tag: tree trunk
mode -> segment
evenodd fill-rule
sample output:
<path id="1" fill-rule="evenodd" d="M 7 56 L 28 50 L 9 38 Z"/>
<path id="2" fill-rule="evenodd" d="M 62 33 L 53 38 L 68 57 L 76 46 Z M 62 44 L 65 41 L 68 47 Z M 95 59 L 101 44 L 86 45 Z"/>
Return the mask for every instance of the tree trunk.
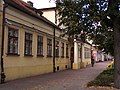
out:
<path id="1" fill-rule="evenodd" d="M 119 20 L 120 18 L 118 17 L 119 18 L 115 17 L 116 19 L 115 18 L 113 23 L 114 33 L 114 55 L 115 63 L 115 67 L 114 80 L 114 87 L 120 89 L 120 24 Z"/>

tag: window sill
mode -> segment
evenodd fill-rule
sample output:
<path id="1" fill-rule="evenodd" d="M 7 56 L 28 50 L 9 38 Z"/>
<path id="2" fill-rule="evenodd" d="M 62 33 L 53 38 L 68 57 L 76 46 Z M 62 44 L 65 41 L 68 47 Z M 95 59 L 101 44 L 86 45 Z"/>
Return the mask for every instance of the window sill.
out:
<path id="1" fill-rule="evenodd" d="M 61 58 L 64 58 L 64 56 L 61 56 Z"/>
<path id="2" fill-rule="evenodd" d="M 24 54 L 24 56 L 33 57 L 33 55 L 29 54 Z"/>
<path id="3" fill-rule="evenodd" d="M 59 58 L 59 56 L 54 56 L 57 58 Z"/>
<path id="4" fill-rule="evenodd" d="M 37 57 L 44 57 L 44 55 L 37 55 Z"/>
<path id="5" fill-rule="evenodd" d="M 47 57 L 51 57 L 53 56 L 47 55 Z"/>
<path id="6" fill-rule="evenodd" d="M 21 56 L 19 54 L 15 53 L 7 53 L 7 56 Z"/>
<path id="7" fill-rule="evenodd" d="M 66 58 L 69 58 L 67 55 Z"/>

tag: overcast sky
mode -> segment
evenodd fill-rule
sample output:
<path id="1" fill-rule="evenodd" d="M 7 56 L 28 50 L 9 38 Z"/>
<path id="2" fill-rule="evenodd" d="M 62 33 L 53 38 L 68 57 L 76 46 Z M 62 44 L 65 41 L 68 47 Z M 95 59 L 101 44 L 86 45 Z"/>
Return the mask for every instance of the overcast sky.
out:
<path id="1" fill-rule="evenodd" d="M 34 3 L 34 7 L 39 8 L 37 9 L 42 8 L 54 7 L 55 5 L 54 0 L 50 0 L 52 1 L 50 3 L 49 0 L 22 0 L 26 2 L 28 1 L 32 1 Z"/>

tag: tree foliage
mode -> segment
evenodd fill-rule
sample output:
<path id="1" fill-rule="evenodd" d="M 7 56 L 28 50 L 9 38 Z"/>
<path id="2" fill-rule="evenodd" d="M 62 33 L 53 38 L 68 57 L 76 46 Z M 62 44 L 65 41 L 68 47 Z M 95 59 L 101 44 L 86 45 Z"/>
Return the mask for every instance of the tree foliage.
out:
<path id="1" fill-rule="evenodd" d="M 99 45 L 99 48 L 103 49 L 107 52 L 111 52 L 112 55 L 113 53 L 113 48 L 114 50 L 114 61 L 115 65 L 114 80 L 114 86 L 119 89 L 120 89 L 120 0 L 58 0 L 56 2 L 57 4 L 57 8 L 59 12 L 60 17 L 60 26 L 62 23 L 65 27 L 64 30 L 65 34 L 72 35 L 78 34 L 79 35 L 81 31 L 83 31 L 86 38 L 91 39 L 93 40 L 95 44 Z"/>
<path id="2" fill-rule="evenodd" d="M 61 18 L 60 19 L 60 24 L 58 25 L 62 25 L 62 24 L 66 27 L 63 30 L 64 32 L 70 36 L 77 34 L 79 35 L 81 32 L 82 30 L 84 33 L 86 38 L 88 39 L 92 39 L 94 42 L 94 44 L 100 45 L 100 49 L 104 49 L 107 52 L 111 52 L 112 55 L 113 53 L 113 39 L 114 41 L 113 35 L 113 31 L 114 31 L 113 27 L 113 23 L 116 17 L 119 19 L 120 19 L 120 8 L 119 10 L 120 4 L 120 0 L 58 0 L 56 1 L 58 12 L 60 13 L 58 13 Z"/>

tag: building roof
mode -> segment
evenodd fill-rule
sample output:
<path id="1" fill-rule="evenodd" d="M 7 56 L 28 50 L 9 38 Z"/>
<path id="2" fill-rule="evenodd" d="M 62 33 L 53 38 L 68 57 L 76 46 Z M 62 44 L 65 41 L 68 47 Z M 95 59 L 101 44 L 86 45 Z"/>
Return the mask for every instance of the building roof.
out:
<path id="1" fill-rule="evenodd" d="M 55 7 L 48 7 L 50 8 L 45 8 L 37 9 L 42 11 L 47 10 L 55 10 L 57 8 Z"/>
<path id="2" fill-rule="evenodd" d="M 85 41 L 85 43 L 91 46 L 93 45 L 91 44 L 87 41 Z"/>
<path id="3" fill-rule="evenodd" d="M 36 18 L 43 21 L 44 22 L 57 28 L 60 29 L 60 28 L 53 23 L 43 16 L 42 15 L 42 11 L 39 10 L 31 6 L 25 2 L 21 0 L 4 0 L 5 3 L 23 12 Z M 39 12 L 40 15 L 38 15 Z"/>

